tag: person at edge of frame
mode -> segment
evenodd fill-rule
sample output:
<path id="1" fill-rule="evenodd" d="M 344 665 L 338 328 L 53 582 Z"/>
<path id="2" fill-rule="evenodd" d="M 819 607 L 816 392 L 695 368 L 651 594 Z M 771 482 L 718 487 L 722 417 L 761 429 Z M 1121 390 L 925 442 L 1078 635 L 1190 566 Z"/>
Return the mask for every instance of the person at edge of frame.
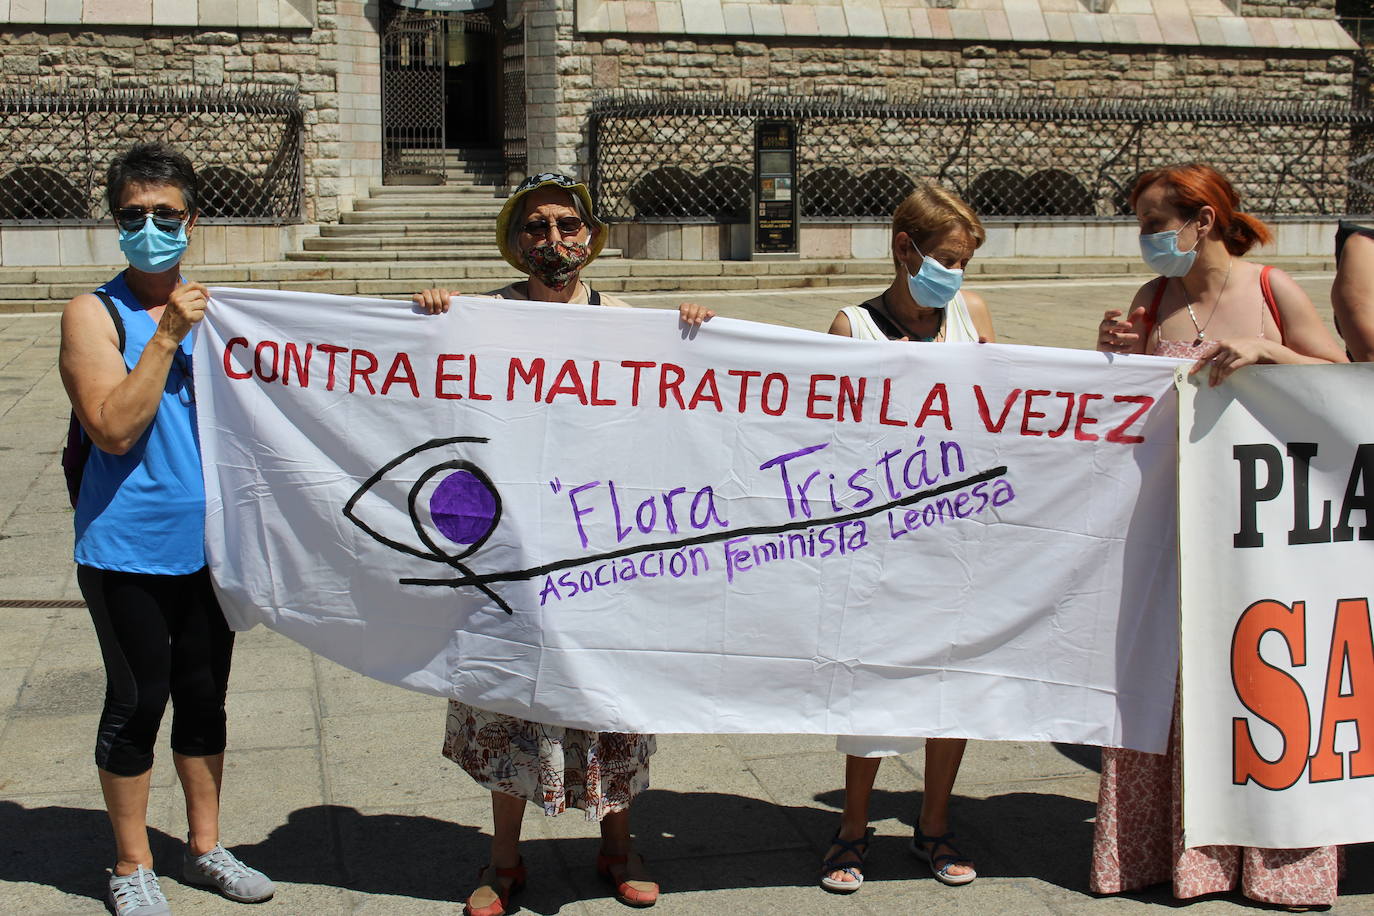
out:
<path id="1" fill-rule="evenodd" d="M 1374 361 L 1374 227 L 1342 220 L 1338 225 L 1335 251 L 1337 270 L 1330 294 L 1336 328 L 1346 345 L 1348 358 L 1357 362 Z"/>

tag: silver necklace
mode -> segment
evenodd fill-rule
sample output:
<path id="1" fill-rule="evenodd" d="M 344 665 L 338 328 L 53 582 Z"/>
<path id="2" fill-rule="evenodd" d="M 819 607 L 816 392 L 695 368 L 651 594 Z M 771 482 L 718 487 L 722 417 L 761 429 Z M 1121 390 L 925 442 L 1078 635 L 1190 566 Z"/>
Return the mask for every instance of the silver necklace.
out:
<path id="1" fill-rule="evenodd" d="M 1224 278 L 1222 286 L 1214 302 L 1213 310 L 1205 323 L 1200 326 L 1185 287 L 1185 303 L 1188 313 L 1197 333 L 1193 344 L 1198 345 L 1205 341 L 1205 331 L 1218 310 L 1220 301 L 1227 285 L 1233 264 L 1235 259 L 1231 257 L 1228 261 L 1228 268 Z"/>

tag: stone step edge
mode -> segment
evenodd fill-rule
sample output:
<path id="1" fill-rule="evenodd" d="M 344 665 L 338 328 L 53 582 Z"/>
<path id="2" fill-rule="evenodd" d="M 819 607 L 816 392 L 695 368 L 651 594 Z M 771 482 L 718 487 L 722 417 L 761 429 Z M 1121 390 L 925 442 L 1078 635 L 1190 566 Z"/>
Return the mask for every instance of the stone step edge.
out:
<path id="1" fill-rule="evenodd" d="M 663 281 L 650 279 L 616 278 L 592 281 L 596 288 L 605 292 L 629 295 L 637 293 L 681 293 L 685 295 L 701 292 L 754 290 L 764 292 L 790 289 L 863 287 L 871 290 L 882 285 L 888 277 L 857 277 L 840 282 L 841 275 L 801 277 L 797 276 L 765 275 L 756 277 L 694 278 L 689 282 L 666 285 Z M 446 286 L 459 294 L 483 294 L 505 285 L 506 278 L 492 280 L 457 280 L 447 283 L 437 280 L 401 285 L 393 281 L 320 281 L 246 282 L 216 284 L 226 286 L 244 286 L 352 296 L 368 296 L 406 301 L 418 289 L 432 284 Z M 67 299 L 58 299 L 25 301 L 0 299 L 0 314 L 59 312 Z"/>
<path id="2" fill-rule="evenodd" d="M 402 264 L 307 264 L 278 261 L 254 263 L 192 266 L 188 272 L 208 283 L 301 280 L 346 280 L 407 279 L 427 277 L 470 278 L 498 278 L 515 274 L 502 260 L 490 259 L 426 261 L 419 259 Z M 641 278 L 703 278 L 751 275 L 791 275 L 820 276 L 886 273 L 890 268 L 887 259 L 811 259 L 795 261 L 663 261 L 611 258 L 590 266 L 586 275 L 593 280 L 622 276 Z M 969 282 L 1009 279 L 1046 279 L 1088 277 L 1146 277 L 1150 274 L 1140 261 L 1133 259 L 990 259 L 970 265 Z M 0 288 L 21 285 L 82 285 L 88 287 L 108 280 L 123 265 L 69 267 L 0 267 Z M 1301 258 L 1273 258 L 1266 262 L 1286 270 L 1300 272 L 1331 272 L 1335 270 L 1334 258 L 1323 256 Z"/>
<path id="3" fill-rule="evenodd" d="M 673 293 L 824 288 L 878 288 L 888 281 L 888 274 L 847 274 L 791 275 L 764 274 L 760 275 L 661 278 L 635 277 L 590 277 L 598 289 L 615 293 Z M 422 277 L 337 280 L 247 280 L 219 282 L 213 285 L 241 286 L 334 294 L 404 299 L 423 286 L 445 286 L 459 293 L 479 294 L 504 285 L 510 277 L 448 278 L 438 273 Z M 90 288 L 85 286 L 62 290 L 62 294 L 52 298 L 33 297 L 33 288 L 25 299 L 0 297 L 0 313 L 57 312 L 70 297 Z M 1033 274 L 1025 276 L 1006 276 L 1005 280 L 1067 279 Z"/>
<path id="4" fill-rule="evenodd" d="M 639 277 L 593 277 L 588 279 L 596 288 L 609 292 L 683 292 L 822 287 L 873 287 L 882 285 L 888 279 L 886 275 L 781 275 L 690 277 L 663 279 Z M 277 289 L 345 295 L 367 295 L 397 298 L 407 298 L 419 289 L 434 286 L 448 288 L 460 293 L 484 293 L 503 286 L 513 279 L 509 274 L 493 277 L 446 278 L 441 273 L 425 277 L 333 280 L 243 280 L 214 282 L 212 286 Z M 54 285 L 47 296 L 35 296 L 31 287 L 28 296 L 10 298 L 0 294 L 0 311 L 4 311 L 6 305 L 33 305 L 46 302 L 52 310 L 59 308 L 74 296 L 90 290 L 90 285 Z"/>
<path id="5" fill-rule="evenodd" d="M 364 198 L 353 201 L 353 212 L 404 211 L 435 209 L 461 209 L 466 208 L 477 211 L 497 213 L 503 203 L 499 199 L 482 197 L 474 195 L 459 196 L 454 195 L 446 197 L 417 197 L 413 198 L 399 197 Z"/>

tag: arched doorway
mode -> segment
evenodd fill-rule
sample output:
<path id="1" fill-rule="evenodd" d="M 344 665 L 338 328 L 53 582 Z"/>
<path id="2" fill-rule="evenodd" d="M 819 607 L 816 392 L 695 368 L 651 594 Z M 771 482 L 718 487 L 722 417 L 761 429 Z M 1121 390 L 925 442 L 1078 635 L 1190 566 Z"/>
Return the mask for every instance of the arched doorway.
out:
<path id="1" fill-rule="evenodd" d="M 446 0 L 391 0 L 384 9 L 381 44 L 382 72 L 383 179 L 386 184 L 443 184 L 464 154 L 502 154 L 510 160 L 513 134 L 518 134 L 519 152 L 523 154 L 524 128 L 524 60 L 523 23 L 511 28 L 503 22 L 500 0 Z M 519 100 L 519 112 L 507 111 L 513 96 Z"/>

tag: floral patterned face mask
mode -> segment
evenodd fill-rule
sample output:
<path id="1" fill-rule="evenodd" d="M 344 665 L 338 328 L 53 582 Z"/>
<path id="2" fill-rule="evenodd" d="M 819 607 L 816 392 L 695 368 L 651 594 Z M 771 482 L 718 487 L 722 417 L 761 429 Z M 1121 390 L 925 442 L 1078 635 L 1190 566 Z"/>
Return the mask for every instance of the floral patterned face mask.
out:
<path id="1" fill-rule="evenodd" d="M 551 290 L 561 291 L 576 279 L 577 274 L 589 259 L 590 251 L 586 244 L 568 241 L 546 241 L 529 248 L 524 254 L 531 275 L 539 280 Z"/>

